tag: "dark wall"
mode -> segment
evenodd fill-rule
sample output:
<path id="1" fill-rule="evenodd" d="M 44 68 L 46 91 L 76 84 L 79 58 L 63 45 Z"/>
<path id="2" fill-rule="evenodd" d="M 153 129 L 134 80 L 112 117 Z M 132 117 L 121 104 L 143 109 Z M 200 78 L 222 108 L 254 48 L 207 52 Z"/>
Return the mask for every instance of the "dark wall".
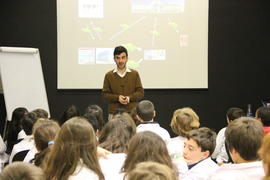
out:
<path id="1" fill-rule="evenodd" d="M 228 108 L 234 106 L 246 109 L 248 103 L 252 104 L 253 111 L 261 105 L 260 100 L 264 98 L 270 98 L 269 88 L 270 66 L 270 22 L 270 5 L 269 0 L 209 0 L 209 43 L 208 60 L 209 88 L 205 90 L 179 89 L 174 89 L 146 90 L 145 98 L 153 101 L 156 107 L 157 113 L 157 118 L 163 126 L 169 129 L 169 125 L 170 119 L 174 110 L 186 106 L 192 107 L 199 115 L 203 126 L 208 126 L 217 130 L 226 125 L 224 114 Z M 105 109 L 107 108 L 100 95 L 101 90 L 85 90 L 81 91 L 75 90 L 61 91 L 57 90 L 57 39 L 56 2 L 53 0 L 29 0 L 25 1 L 17 0 L 11 1 L 2 1 L 0 8 L 0 20 L 1 24 L 0 33 L 0 46 L 11 46 L 34 47 L 39 48 L 41 57 L 50 108 L 52 117 L 58 119 L 64 108 L 71 104 L 75 104 L 82 109 L 89 103 L 98 104 Z"/>

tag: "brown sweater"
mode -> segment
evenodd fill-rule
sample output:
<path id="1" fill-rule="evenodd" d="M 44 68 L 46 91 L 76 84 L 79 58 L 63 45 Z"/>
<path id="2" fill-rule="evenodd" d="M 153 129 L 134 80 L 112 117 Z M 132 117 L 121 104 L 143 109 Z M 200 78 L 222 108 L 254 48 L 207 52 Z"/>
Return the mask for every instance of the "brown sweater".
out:
<path id="1" fill-rule="evenodd" d="M 137 106 L 139 100 L 143 98 L 144 96 L 144 92 L 138 72 L 135 70 L 131 69 L 131 72 L 127 72 L 125 76 L 124 77 L 120 77 L 117 73 L 113 73 L 113 71 L 109 71 L 105 76 L 104 81 L 102 92 L 102 96 L 105 101 L 109 104 L 108 110 L 110 114 L 114 113 L 118 108 L 123 108 L 130 112 L 133 108 Z M 126 105 L 121 104 L 118 100 L 119 100 L 119 95 L 129 96 L 130 97 L 130 101 L 131 102 Z"/>

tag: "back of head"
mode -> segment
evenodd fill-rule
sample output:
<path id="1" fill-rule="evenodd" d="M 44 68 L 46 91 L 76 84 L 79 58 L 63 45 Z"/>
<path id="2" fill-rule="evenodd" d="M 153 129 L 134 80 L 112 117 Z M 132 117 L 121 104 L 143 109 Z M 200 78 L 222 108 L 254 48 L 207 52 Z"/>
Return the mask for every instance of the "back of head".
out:
<path id="1" fill-rule="evenodd" d="M 8 123 L 7 132 L 6 131 L 7 135 L 4 137 L 7 139 L 8 143 L 12 141 L 16 141 L 17 140 L 17 136 L 21 129 L 21 120 L 24 115 L 28 113 L 28 110 L 26 108 L 22 107 L 17 107 L 12 113 L 12 117 L 10 122 Z"/>
<path id="2" fill-rule="evenodd" d="M 270 155 L 269 157 L 270 151 L 270 133 L 265 136 L 264 136 L 262 145 L 259 151 L 260 158 L 262 159 L 264 166 L 263 165 L 265 172 L 266 178 L 270 179 Z"/>
<path id="3" fill-rule="evenodd" d="M 45 180 L 43 171 L 40 168 L 33 165 L 29 163 L 19 162 L 15 162 L 10 164 L 6 167 L 5 167 L 3 171 L 0 175 L 0 179 L 3 180 Z"/>
<path id="4" fill-rule="evenodd" d="M 111 120 L 107 123 L 106 124 L 101 132 L 99 139 L 99 146 L 105 149 L 114 153 L 125 153 L 127 150 L 128 143 L 131 137 L 131 132 L 128 130 L 123 122 L 118 120 Z"/>
<path id="5" fill-rule="evenodd" d="M 39 108 L 32 111 L 32 112 L 36 113 L 38 118 L 48 118 L 48 112 L 46 110 Z"/>
<path id="6" fill-rule="evenodd" d="M 176 180 L 178 179 L 175 173 L 172 169 L 167 166 L 160 163 L 148 161 L 149 162 L 142 162 L 136 165 L 136 167 L 127 174 L 127 179 L 130 180 Z"/>
<path id="7" fill-rule="evenodd" d="M 236 107 L 231 107 L 233 108 L 229 108 L 226 114 L 227 117 L 229 121 L 232 121 L 241 117 L 245 116 L 245 115 L 244 111 L 240 108 Z"/>
<path id="8" fill-rule="evenodd" d="M 137 134 L 133 136 L 129 143 L 127 157 L 122 168 L 123 172 L 127 173 L 133 169 L 138 163 L 148 161 L 152 161 L 167 165 L 168 167 L 173 168 L 174 168 L 165 143 L 160 136 L 152 132 L 148 131 L 144 131 L 144 132 L 137 133 Z"/>
<path id="9" fill-rule="evenodd" d="M 202 127 L 197 129 L 192 130 L 188 133 L 187 138 L 190 139 L 194 140 L 201 149 L 202 152 L 209 151 L 209 155 L 210 157 L 215 148 L 216 144 L 216 133 L 212 130 L 206 127 Z"/>
<path id="10" fill-rule="evenodd" d="M 100 124 L 98 121 L 96 116 L 91 113 L 85 113 L 83 116 L 92 126 L 95 132 L 96 132 L 101 129 Z"/>
<path id="11" fill-rule="evenodd" d="M 127 57 L 128 57 L 128 53 L 126 48 L 122 46 L 118 46 L 116 47 L 115 47 L 113 55 L 114 55 L 114 57 L 117 55 L 119 55 L 124 52 L 124 54 L 125 52 Z"/>
<path id="12" fill-rule="evenodd" d="M 60 126 L 61 125 L 64 124 L 67 120 L 73 117 L 79 116 L 80 114 L 78 108 L 74 105 L 70 105 L 72 106 L 67 107 L 64 111 L 59 121 Z"/>
<path id="13" fill-rule="evenodd" d="M 19 122 L 23 116 L 27 113 L 28 113 L 28 110 L 26 108 L 22 107 L 19 107 L 15 109 L 12 114 L 12 119 L 10 120 L 18 123 L 19 123 Z"/>
<path id="14" fill-rule="evenodd" d="M 264 135 L 263 128 L 261 122 L 252 118 L 246 117 L 242 117 L 240 118 L 235 120 L 230 123 L 226 129 L 225 133 L 226 143 L 230 151 L 234 149 L 240 154 L 241 158 L 242 158 L 247 161 L 256 160 L 258 159 L 257 151 L 258 151 L 262 143 L 262 140 Z"/>
<path id="15" fill-rule="evenodd" d="M 130 130 L 133 136 L 136 132 L 136 128 L 137 128 L 135 123 L 130 115 L 131 114 L 129 114 L 125 112 L 121 114 L 118 114 L 114 115 L 112 119 L 117 119 L 125 123 L 126 125 Z"/>
<path id="16" fill-rule="evenodd" d="M 94 131 L 92 127 L 84 118 L 78 117 L 74 117 L 65 122 L 62 126 L 55 141 L 55 143 L 52 147 L 48 155 L 46 156 L 44 165 L 45 173 L 48 179 L 53 179 L 53 178 L 66 180 L 70 175 L 73 174 L 79 162 L 83 162 L 86 167 L 94 171 L 98 176 L 103 177 L 98 163 L 97 156 L 97 146 L 96 137 Z"/>
<path id="17" fill-rule="evenodd" d="M 37 113 L 31 112 L 28 113 L 23 116 L 21 121 L 22 129 L 25 131 L 26 135 L 31 135 L 32 133 L 33 126 L 35 122 L 36 122 L 38 118 L 36 114 Z"/>
<path id="18" fill-rule="evenodd" d="M 151 101 L 147 100 L 142 100 L 144 101 L 139 102 L 136 109 L 137 114 L 139 117 L 140 118 L 144 121 L 151 121 L 154 117 L 155 113 L 155 109 L 153 103 Z"/>
<path id="19" fill-rule="evenodd" d="M 188 132 L 192 130 L 193 129 L 198 128 L 200 125 L 199 118 L 197 114 L 193 111 L 193 109 L 186 107 L 188 108 L 177 109 L 174 113 L 170 125 L 174 133 L 175 133 L 182 136 L 187 136 Z"/>
<path id="20" fill-rule="evenodd" d="M 44 119 L 40 118 L 35 124 L 33 128 L 33 132 L 35 144 L 37 149 L 39 152 L 40 153 L 36 154 L 35 161 L 35 165 L 39 166 L 42 162 L 46 154 L 49 143 L 50 142 L 54 141 L 54 140 L 60 129 L 60 127 L 57 123 L 53 121 L 48 119 Z"/>
<path id="21" fill-rule="evenodd" d="M 54 140 L 60 129 L 60 127 L 57 123 L 53 121 L 48 119 L 43 119 L 41 118 L 37 120 L 38 121 L 34 124 L 33 131 L 34 139 L 38 150 L 41 151 L 47 148 L 48 146 L 48 142 Z"/>
<path id="22" fill-rule="evenodd" d="M 101 130 L 103 126 L 104 126 L 106 122 L 104 120 L 103 115 L 103 111 L 101 107 L 97 105 L 90 105 L 86 108 L 85 113 L 86 114 L 90 114 L 95 117 L 96 117 L 97 121 L 99 125 L 97 126 L 99 126 L 99 130 Z"/>
<path id="23" fill-rule="evenodd" d="M 263 126 L 270 126 L 270 107 L 268 106 L 264 107 L 266 106 L 261 106 L 263 107 L 258 108 L 256 112 L 256 118 L 259 118 L 263 124 Z"/>
<path id="24" fill-rule="evenodd" d="M 125 116 L 121 115 L 119 115 L 108 122 L 106 124 L 102 130 L 99 139 L 100 147 L 105 148 L 105 149 L 114 153 L 126 153 L 127 151 L 128 144 L 131 138 L 135 133 L 135 131 L 133 131 L 133 127 L 125 120 Z M 134 125 L 132 126 L 135 126 L 134 121 L 130 120 Z"/>

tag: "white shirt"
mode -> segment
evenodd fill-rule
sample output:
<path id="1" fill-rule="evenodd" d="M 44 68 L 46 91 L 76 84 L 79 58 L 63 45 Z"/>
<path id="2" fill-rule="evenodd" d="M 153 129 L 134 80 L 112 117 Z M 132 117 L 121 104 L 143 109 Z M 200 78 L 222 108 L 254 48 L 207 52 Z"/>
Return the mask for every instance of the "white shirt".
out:
<path id="1" fill-rule="evenodd" d="M 18 143 L 14 145 L 14 146 L 11 153 L 9 161 L 9 164 L 12 163 L 13 158 L 16 153 L 17 155 L 17 153 L 25 150 L 29 150 L 33 148 L 34 146 L 34 139 L 32 135 L 28 136 L 27 136 L 22 140 Z"/>
<path id="2" fill-rule="evenodd" d="M 143 123 L 137 126 L 137 133 L 140 132 L 146 131 L 150 131 L 158 135 L 164 140 L 167 145 L 170 140 L 170 136 L 167 130 L 161 127 L 160 127 L 159 123 L 155 122 L 149 122 L 147 123 Z"/>
<path id="3" fill-rule="evenodd" d="M 31 163 L 29 162 L 35 158 L 35 154 L 38 153 L 38 152 L 35 145 L 29 150 L 29 151 L 25 157 L 23 161 L 24 162 Z"/>
<path id="4" fill-rule="evenodd" d="M 0 155 L 3 154 L 6 150 L 6 145 L 3 140 L 0 134 Z"/>
<path id="5" fill-rule="evenodd" d="M 99 178 L 97 174 L 93 171 L 85 166 L 85 165 L 80 162 L 77 166 L 75 171 L 72 175 L 68 177 L 68 180 L 88 180 L 86 179 L 93 180 L 99 180 Z"/>
<path id="6" fill-rule="evenodd" d="M 168 150 L 170 155 L 172 159 L 176 159 L 183 156 L 184 144 L 184 143 L 186 139 L 185 137 L 181 136 L 176 136 L 178 137 L 171 138 L 168 144 L 167 145 Z"/>
<path id="7" fill-rule="evenodd" d="M 108 155 L 107 154 L 107 159 L 106 159 L 102 157 L 99 160 L 100 166 L 105 177 L 105 180 L 122 180 L 124 175 L 123 173 L 120 173 L 123 165 L 126 158 L 126 154 L 124 153 L 113 153 Z"/>
<path id="8" fill-rule="evenodd" d="M 117 73 L 119 76 L 123 78 L 126 74 L 127 72 L 131 72 L 131 70 L 127 67 L 126 66 L 126 70 L 122 73 L 120 73 L 116 67 L 113 71 L 113 73 Z"/>
<path id="9" fill-rule="evenodd" d="M 210 180 L 260 180 L 263 178 L 264 174 L 263 168 L 262 166 L 262 162 L 258 161 L 254 162 L 247 163 L 231 164 L 225 164 L 220 167 L 209 179 Z"/>
<path id="10" fill-rule="evenodd" d="M 6 149 L 6 145 L 3 140 L 1 136 L 0 134 L 0 171 L 1 173 L 4 163 L 8 161 L 9 156 L 5 153 Z"/>
<path id="11" fill-rule="evenodd" d="M 23 139 L 27 136 L 24 131 L 25 130 L 21 130 L 18 134 L 18 135 L 17 139 L 20 140 L 18 139 Z"/>
<path id="12" fill-rule="evenodd" d="M 208 157 L 197 164 L 187 171 L 187 172 L 182 178 L 180 175 L 180 180 L 206 180 L 220 167 L 213 161 L 212 161 L 210 157 Z"/>
<path id="13" fill-rule="evenodd" d="M 223 162 L 227 162 L 229 158 L 228 159 L 228 155 L 226 151 L 225 142 L 225 135 L 226 127 L 224 128 L 222 128 L 219 132 L 216 138 L 216 146 L 214 151 L 212 155 L 212 157 L 214 160 L 215 158 L 218 163 Z"/>

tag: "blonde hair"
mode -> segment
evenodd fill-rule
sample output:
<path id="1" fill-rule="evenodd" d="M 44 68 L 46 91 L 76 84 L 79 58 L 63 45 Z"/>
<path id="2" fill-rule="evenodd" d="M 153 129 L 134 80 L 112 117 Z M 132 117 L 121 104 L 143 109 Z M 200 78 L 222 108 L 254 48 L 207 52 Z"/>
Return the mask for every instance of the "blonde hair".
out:
<path id="1" fill-rule="evenodd" d="M 261 147 L 259 151 L 259 154 L 263 162 L 266 166 L 267 167 L 267 171 L 263 180 L 270 180 L 270 133 L 269 133 L 265 136 L 264 137 L 263 142 Z"/>
<path id="2" fill-rule="evenodd" d="M 86 167 L 90 169 L 99 176 L 99 179 L 103 180 L 104 178 L 99 165 L 97 155 L 97 143 L 95 133 L 91 125 L 83 118 L 79 117 L 75 117 L 70 119 L 63 124 L 54 144 L 45 159 L 45 162 L 43 162 L 45 175 L 47 180 L 59 180 L 57 179 L 66 180 L 74 173 L 77 166 L 81 160 Z"/>
<path id="3" fill-rule="evenodd" d="M 142 162 L 136 165 L 137 166 L 126 175 L 128 180 L 170 180 L 176 180 L 178 179 L 176 173 L 170 168 L 166 165 L 164 165 L 160 163 L 150 161 L 146 162 Z"/>
<path id="4" fill-rule="evenodd" d="M 173 114 L 173 116 L 170 125 L 174 133 L 175 133 L 178 135 L 180 135 L 186 137 L 189 131 L 190 131 L 193 129 L 199 128 L 200 124 L 198 115 L 196 114 L 192 108 L 186 107 L 184 108 L 175 110 Z"/>
<path id="5" fill-rule="evenodd" d="M 0 175 L 0 179 L 5 180 L 45 180 L 44 175 L 44 174 L 41 168 L 35 166 L 29 163 L 19 162 L 14 162 L 5 167 L 1 174 Z"/>

